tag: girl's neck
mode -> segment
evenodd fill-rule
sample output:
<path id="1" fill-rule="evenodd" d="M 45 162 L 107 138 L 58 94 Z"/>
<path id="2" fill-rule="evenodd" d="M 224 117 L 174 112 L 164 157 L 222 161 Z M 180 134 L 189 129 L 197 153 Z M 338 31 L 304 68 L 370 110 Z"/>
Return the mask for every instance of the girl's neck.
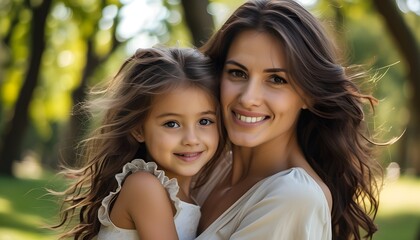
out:
<path id="1" fill-rule="evenodd" d="M 165 171 L 166 176 L 170 179 L 176 179 L 179 187 L 179 191 L 178 192 L 177 197 L 182 201 L 190 203 L 194 203 L 190 195 L 190 189 L 192 178 L 191 176 L 182 176 L 172 173 L 174 172 L 169 171 Z"/>
<path id="2" fill-rule="evenodd" d="M 177 195 L 178 198 L 182 201 L 190 203 L 195 203 L 192 198 L 191 199 L 190 193 L 191 177 L 187 176 L 189 177 L 183 176 L 184 177 L 177 176 L 179 177 L 176 177 L 179 187 L 179 191 Z"/>

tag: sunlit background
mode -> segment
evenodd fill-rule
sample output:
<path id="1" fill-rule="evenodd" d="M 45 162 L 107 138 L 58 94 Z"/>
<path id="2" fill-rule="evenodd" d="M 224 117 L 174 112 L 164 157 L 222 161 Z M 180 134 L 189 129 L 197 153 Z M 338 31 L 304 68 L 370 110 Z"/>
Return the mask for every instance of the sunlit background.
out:
<path id="1" fill-rule="evenodd" d="M 71 162 L 75 156 L 73 147 L 81 138 L 90 122 L 88 118 L 73 112 L 73 106 L 85 100 L 87 91 L 94 85 L 112 78 L 124 60 L 137 49 L 158 44 L 185 47 L 197 47 L 209 37 L 243 1 L 239 0 L 26 0 L 0 0 L 0 123 L 0 236 L 0 240 L 13 239 L 56 239 L 52 232 L 38 228 L 45 222 L 52 222 L 57 213 L 56 205 L 51 198 L 44 196 L 45 192 L 42 188 L 46 186 L 61 188 L 65 183 L 54 175 L 61 159 Z M 394 145 L 379 148 L 379 159 L 387 176 L 381 198 L 381 207 L 377 220 L 380 231 L 373 239 L 420 239 L 420 140 L 420 116 L 418 95 L 420 60 L 420 0 L 299 0 L 308 10 L 321 19 L 336 41 L 345 62 L 349 65 L 363 65 L 375 79 L 373 93 L 380 101 L 373 116 L 366 119 L 373 132 L 379 132 L 371 137 L 380 143 L 402 136 Z M 200 26 L 194 27 L 186 20 L 188 16 L 200 16 L 193 21 Z M 45 15 L 46 21 L 42 21 L 42 6 L 51 3 Z M 392 29 L 387 18 L 402 25 Z M 387 2 L 391 2 L 391 7 L 379 8 Z"/>

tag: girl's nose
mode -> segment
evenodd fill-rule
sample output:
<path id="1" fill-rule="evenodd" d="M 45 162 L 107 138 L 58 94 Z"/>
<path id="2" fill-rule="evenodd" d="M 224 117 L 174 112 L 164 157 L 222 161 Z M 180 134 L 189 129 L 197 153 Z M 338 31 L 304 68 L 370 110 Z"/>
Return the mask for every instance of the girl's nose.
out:
<path id="1" fill-rule="evenodd" d="M 185 129 L 184 134 L 182 141 L 182 144 L 185 145 L 196 145 L 200 143 L 199 138 L 197 134 L 198 134 L 197 130 L 194 128 L 193 127 Z"/>

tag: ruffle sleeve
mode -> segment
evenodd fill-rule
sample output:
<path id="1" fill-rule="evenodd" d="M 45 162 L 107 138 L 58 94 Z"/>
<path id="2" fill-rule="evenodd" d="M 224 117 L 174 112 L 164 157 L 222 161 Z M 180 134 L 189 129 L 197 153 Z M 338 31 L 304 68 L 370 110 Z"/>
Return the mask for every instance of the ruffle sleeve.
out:
<path id="1" fill-rule="evenodd" d="M 180 200 L 177 195 L 179 188 L 176 178 L 170 179 L 168 178 L 163 170 L 159 170 L 157 164 L 154 162 L 146 162 L 142 159 L 135 159 L 130 162 L 126 163 L 123 167 L 122 171 L 114 176 L 118 184 L 117 189 L 102 200 L 102 203 L 98 211 L 98 218 L 102 225 L 107 226 L 112 225 L 114 226 L 110 219 L 110 208 L 111 204 L 115 199 L 117 195 L 120 191 L 122 187 L 122 184 L 127 176 L 132 173 L 139 171 L 145 171 L 150 173 L 157 177 L 160 182 L 164 187 L 167 190 L 168 194 L 176 209 L 176 214 L 174 218 L 176 218 L 181 208 L 180 205 Z"/>

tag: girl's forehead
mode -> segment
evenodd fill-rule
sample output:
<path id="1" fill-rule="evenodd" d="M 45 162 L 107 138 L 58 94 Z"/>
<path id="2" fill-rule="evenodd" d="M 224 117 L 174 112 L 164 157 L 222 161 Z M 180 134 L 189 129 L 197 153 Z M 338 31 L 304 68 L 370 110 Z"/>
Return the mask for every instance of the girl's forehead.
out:
<path id="1" fill-rule="evenodd" d="M 160 93 L 153 96 L 152 103 L 154 103 L 170 98 L 177 98 L 181 97 L 185 95 L 204 96 L 210 99 L 214 99 L 213 98 L 212 90 L 206 88 L 202 86 L 194 85 L 195 84 L 185 82 L 185 83 L 176 84 L 169 87 L 165 89 L 161 92 Z M 194 97 L 189 100 L 194 101 Z"/>

